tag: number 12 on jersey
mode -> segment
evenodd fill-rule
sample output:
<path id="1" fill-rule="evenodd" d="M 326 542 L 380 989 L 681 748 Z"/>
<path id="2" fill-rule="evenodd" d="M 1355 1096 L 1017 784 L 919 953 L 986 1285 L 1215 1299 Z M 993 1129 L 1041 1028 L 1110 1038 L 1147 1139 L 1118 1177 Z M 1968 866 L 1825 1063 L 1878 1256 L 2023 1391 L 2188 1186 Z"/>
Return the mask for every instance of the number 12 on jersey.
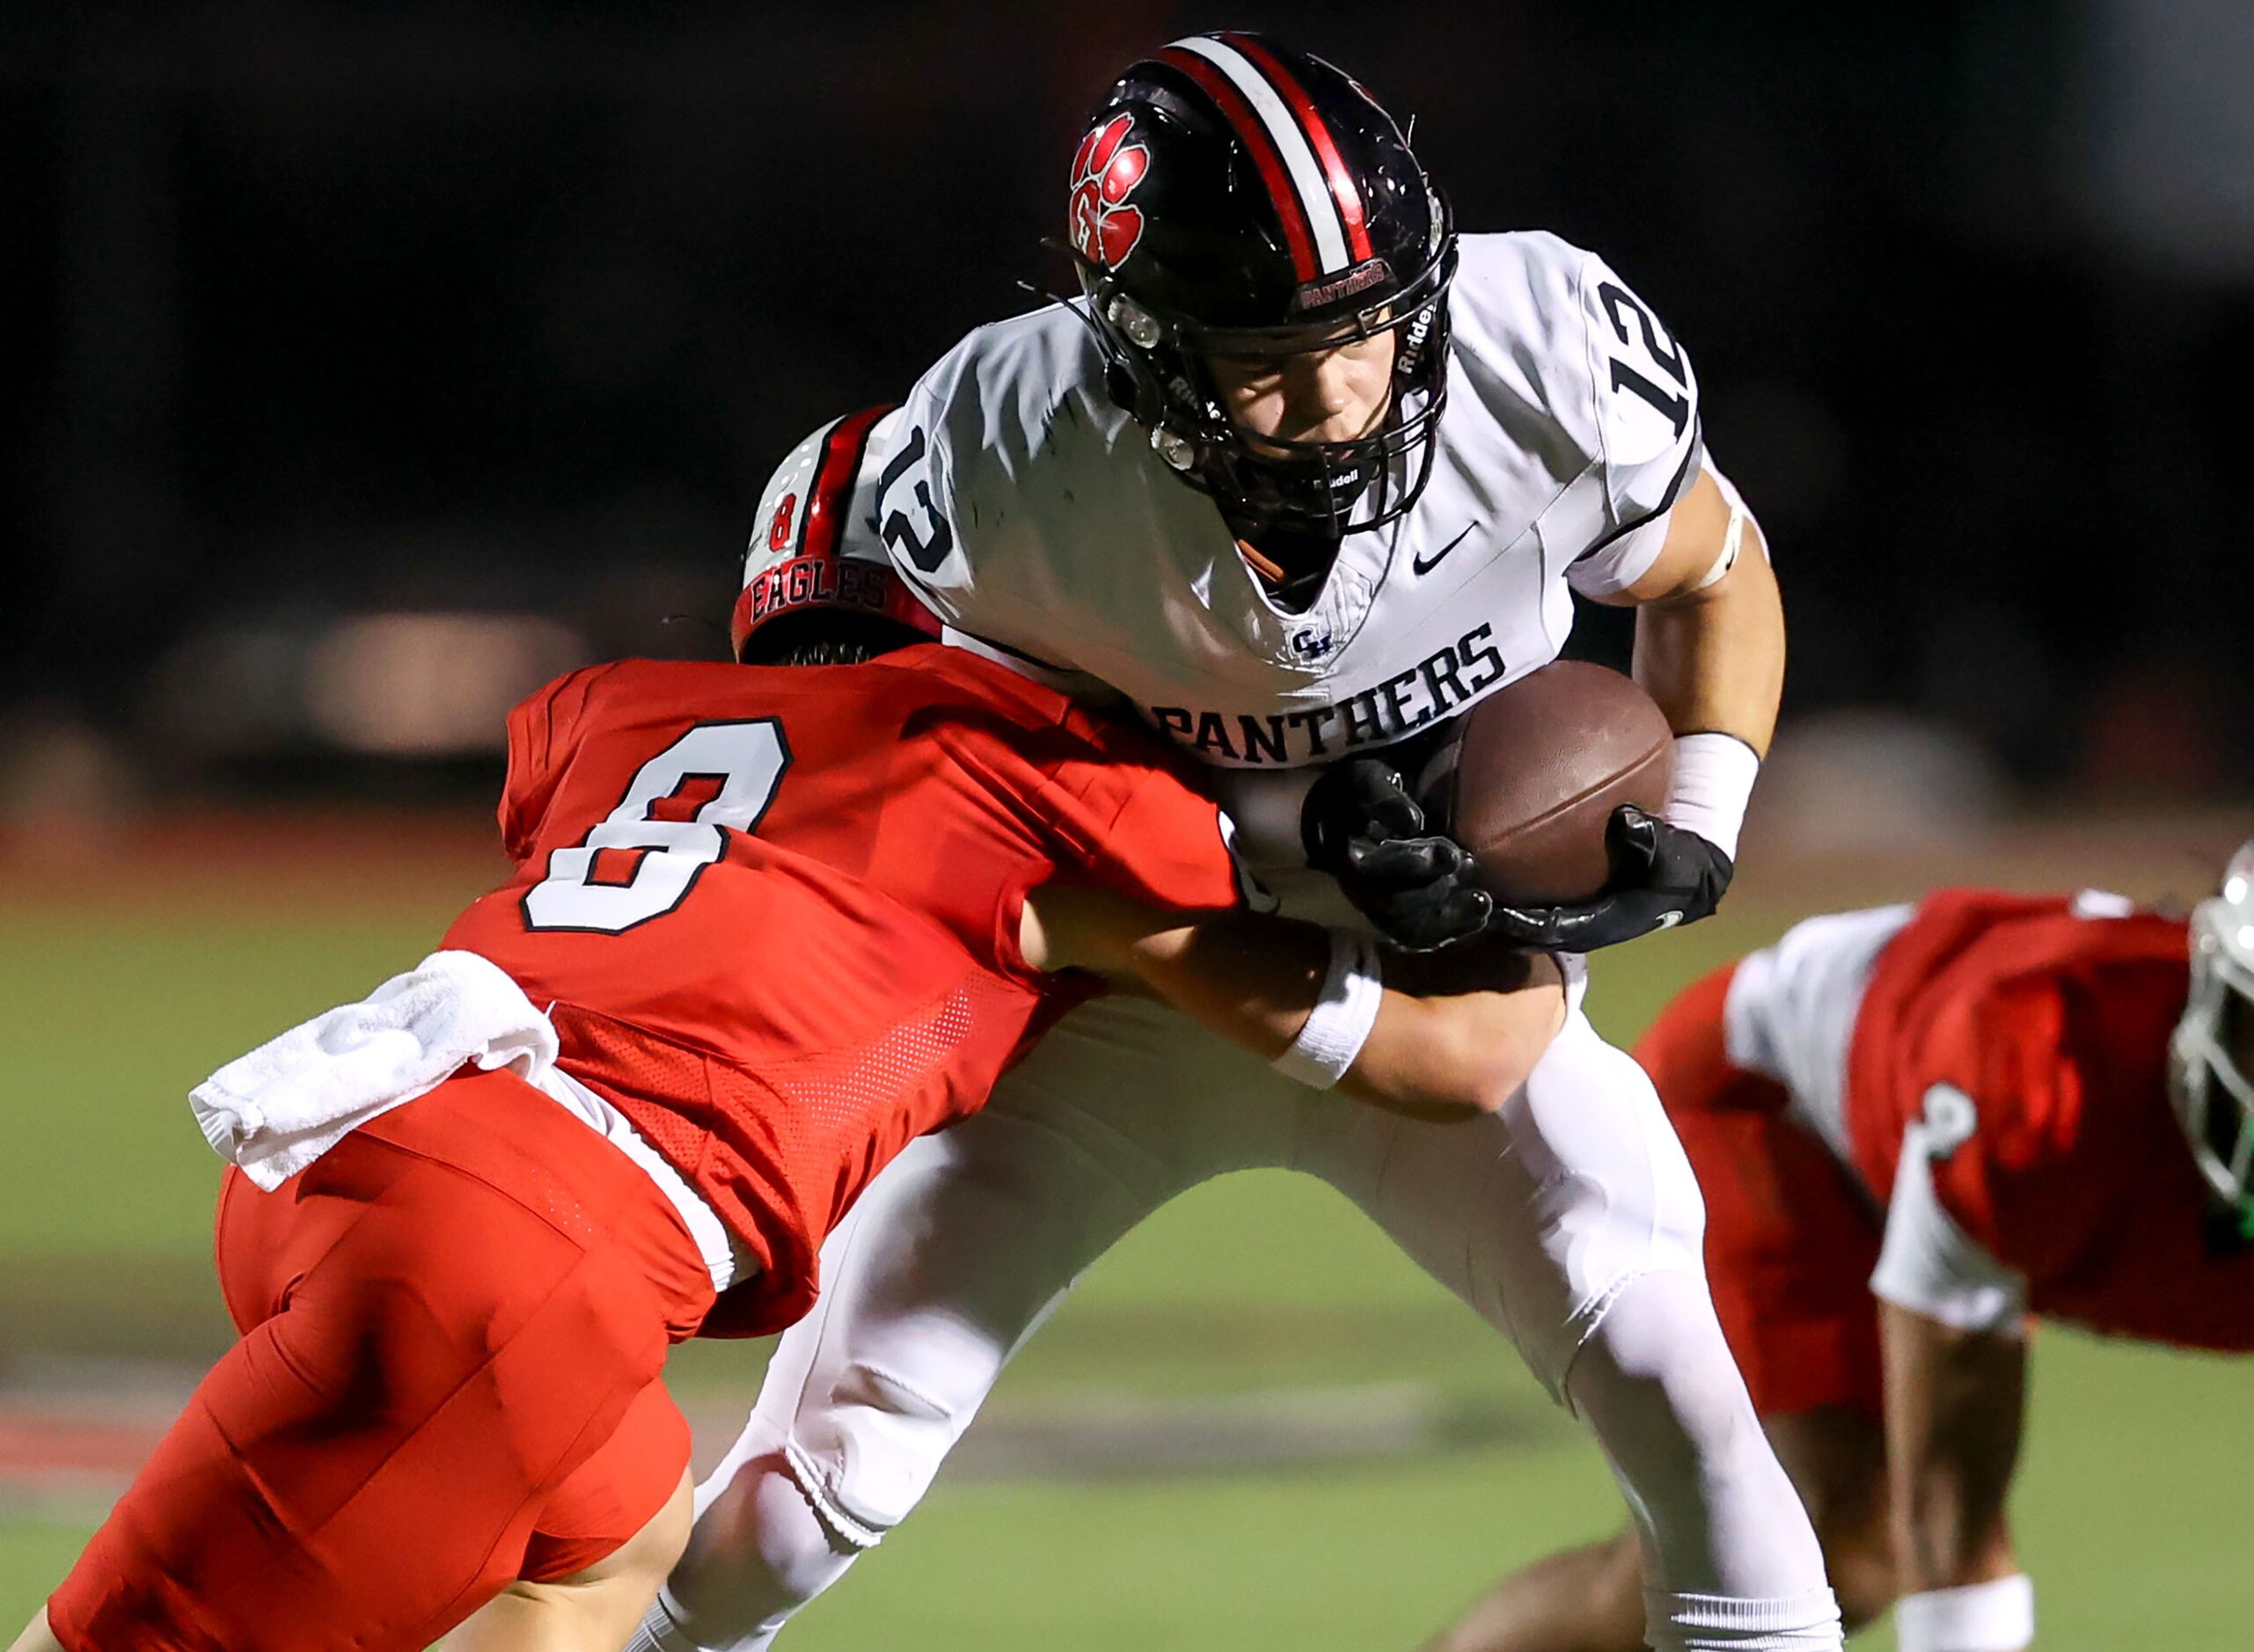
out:
<path id="1" fill-rule="evenodd" d="M 1647 307 L 1619 284 L 1606 281 L 1597 288 L 1599 301 L 1620 342 L 1633 347 L 1640 343 L 1642 355 L 1673 383 L 1680 393 L 1672 392 L 1617 356 L 1609 357 L 1612 389 L 1630 392 L 1666 417 L 1679 440 L 1689 419 L 1691 405 L 1681 353 Z M 1637 336 L 1631 336 L 1630 321 Z"/>
<path id="2" fill-rule="evenodd" d="M 618 806 L 576 845 L 553 852 L 545 877 L 523 896 L 522 910 L 528 928 L 617 934 L 674 910 L 687 897 L 701 871 L 727 852 L 727 830 L 755 831 L 773 800 L 792 758 L 779 719 L 699 724 L 640 767 Z"/>

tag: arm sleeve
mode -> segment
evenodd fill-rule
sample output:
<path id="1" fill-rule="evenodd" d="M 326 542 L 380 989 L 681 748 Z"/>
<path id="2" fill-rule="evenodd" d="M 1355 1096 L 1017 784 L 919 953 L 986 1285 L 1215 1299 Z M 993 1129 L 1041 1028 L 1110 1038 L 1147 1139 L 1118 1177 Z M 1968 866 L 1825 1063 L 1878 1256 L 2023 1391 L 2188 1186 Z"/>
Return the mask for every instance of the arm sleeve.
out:
<path id="1" fill-rule="evenodd" d="M 1559 414 L 1587 445 L 1603 479 L 1606 523 L 1604 536 L 1570 567 L 1567 579 L 1583 596 L 1610 596 L 1634 583 L 1656 560 L 1665 536 L 1665 515 L 1695 482 L 1703 454 L 1697 379 L 1687 352 L 1651 310 L 1598 256 L 1581 254 L 1570 302 L 1577 307 L 1586 379 L 1585 405 L 1577 408 L 1566 400 Z"/>
<path id="2" fill-rule="evenodd" d="M 538 832 L 576 742 L 594 683 L 615 668 L 609 665 L 580 669 L 553 681 L 515 707 L 507 718 L 507 771 L 497 816 L 504 847 L 513 863 L 521 864 L 532 854 Z"/>
<path id="3" fill-rule="evenodd" d="M 1870 1280 L 1872 1292 L 1884 1300 L 1959 1330 L 2004 1335 L 2021 1335 L 2026 1308 L 2026 1281 L 1962 1230 L 1943 1206 L 1933 1184 L 1933 1147 L 1922 1122 L 1907 1126 L 1887 1214 L 1881 1253 Z"/>

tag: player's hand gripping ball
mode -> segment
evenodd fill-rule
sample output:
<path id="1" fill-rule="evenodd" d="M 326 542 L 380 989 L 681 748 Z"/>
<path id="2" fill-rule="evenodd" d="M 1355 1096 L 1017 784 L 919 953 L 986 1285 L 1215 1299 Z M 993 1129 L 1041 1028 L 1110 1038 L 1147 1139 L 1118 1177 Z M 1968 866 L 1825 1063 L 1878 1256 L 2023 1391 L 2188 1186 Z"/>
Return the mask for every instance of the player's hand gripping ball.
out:
<path id="1" fill-rule="evenodd" d="M 1430 950 L 1470 937 L 1483 929 L 1493 905 L 1492 896 L 1474 884 L 1471 855 L 1451 837 L 1428 831 L 1424 812 L 1407 791 L 1401 775 L 1380 757 L 1348 758 L 1328 767 L 1316 778 L 1302 807 L 1301 830 L 1309 866 L 1335 878 L 1348 898 L 1390 941 L 1410 950 Z"/>
<path id="2" fill-rule="evenodd" d="M 1732 879 L 1733 865 L 1729 856 L 1694 831 L 1677 827 L 1633 804 L 1616 807 L 1606 825 L 1605 845 L 1610 873 L 1604 890 L 1588 901 L 1542 906 L 1498 905 L 1489 918 L 1491 932 L 1521 947 L 1585 953 L 1711 915 Z"/>

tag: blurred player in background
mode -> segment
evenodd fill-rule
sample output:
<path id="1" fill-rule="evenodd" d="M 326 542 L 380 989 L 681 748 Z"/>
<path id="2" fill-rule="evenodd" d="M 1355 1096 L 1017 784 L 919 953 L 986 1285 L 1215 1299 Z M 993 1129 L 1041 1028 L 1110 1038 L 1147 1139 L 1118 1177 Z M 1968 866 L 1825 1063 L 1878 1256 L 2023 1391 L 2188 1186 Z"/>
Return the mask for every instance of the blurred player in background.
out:
<path id="1" fill-rule="evenodd" d="M 242 1340 L 215 1366 L 18 1649 L 421 1649 L 491 1601 L 450 1648 L 615 1648 L 637 1624 L 687 1533 L 689 1430 L 660 1380 L 668 1344 L 691 1335 L 772 1333 L 816 1299 L 821 1240 L 904 1142 L 974 1112 L 1002 1068 L 1063 1008 L 1101 989 L 1079 965 L 1138 982 L 1299 1078 L 1437 1117 L 1501 1105 L 1565 1017 L 1556 967 L 1498 949 L 1422 966 L 1435 998 L 1319 993 L 1368 942 L 1248 910 L 1226 820 L 1147 736 L 965 652 L 925 645 L 932 623 L 887 570 L 794 556 L 766 570 L 751 651 L 829 670 L 626 661 L 570 674 L 512 713 L 501 827 L 516 875 L 469 908 L 417 969 L 228 1065 L 195 1093 L 200 1122 L 231 1166 L 219 1202 L 217 1268 Z"/>
<path id="2" fill-rule="evenodd" d="M 1215 774 L 1262 866 L 1324 872 L 1382 932 L 1427 947 L 1486 927 L 1515 943 L 1584 951 L 1705 916 L 1721 897 L 1782 685 L 1783 619 L 1765 549 L 1701 440 L 1695 377 L 1679 343 L 1601 259 L 1541 232 L 1460 237 L 1394 121 L 1347 75 L 1274 41 L 1229 33 L 1180 40 L 1124 72 L 1072 159 L 1065 223 L 1084 296 L 976 331 L 923 376 L 897 414 L 840 420 L 801 447 L 768 487 L 762 517 L 774 543 L 821 530 L 896 568 L 948 623 L 948 640 L 1079 694 L 1121 698 Z M 1328 1181 L 1510 1339 L 1547 1391 L 1590 1422 L 1631 1496 L 1646 1544 L 1651 1636 L 1662 1648 L 1838 1647 L 1838 1618 L 1807 1517 L 1760 1433 L 1701 1283 L 1698 1189 L 1644 1075 L 1576 1011 L 1523 1093 L 1497 1116 L 1452 1129 L 1354 1115 L 1149 1007 L 1114 1004 L 1070 1016 L 975 1122 L 904 1153 L 832 1245 L 826 1305 L 784 1339 L 743 1437 L 699 1495 L 699 1525 L 642 1647 L 757 1649 L 913 1509 L 1013 1354 L 1090 1261 L 1175 1194 L 1227 1170 L 1288 1166 Z M 1490 913 L 1457 844 L 1430 830 L 1401 781 L 1420 737 L 1559 654 L 1577 593 L 1638 607 L 1636 674 L 1676 730 L 1674 787 L 1661 816 L 1623 815 L 1610 888 L 1577 907 Z"/>
<path id="3" fill-rule="evenodd" d="M 2004 1513 L 2025 1407 L 2026 1316 L 2053 1317 L 2106 1334 L 2230 1352 L 2254 1347 L 2254 845 L 2248 843 L 2187 925 L 2100 895 L 2048 900 L 1952 889 L 1918 904 L 1815 918 L 1679 997 L 1638 1047 L 1695 1166 L 1709 1203 L 1708 1268 L 1723 1320 L 1766 1426 L 1812 1511 L 1849 1622 L 1867 1621 L 1892 1604 L 1901 1652 L 2016 1652 L 2034 1638 L 2033 1587 L 2016 1564 Z M 1641 1644 L 1634 1542 L 1621 1538 L 1554 1557 L 1513 1575 L 1434 1647 L 1446 1652 L 1627 1652 Z"/>

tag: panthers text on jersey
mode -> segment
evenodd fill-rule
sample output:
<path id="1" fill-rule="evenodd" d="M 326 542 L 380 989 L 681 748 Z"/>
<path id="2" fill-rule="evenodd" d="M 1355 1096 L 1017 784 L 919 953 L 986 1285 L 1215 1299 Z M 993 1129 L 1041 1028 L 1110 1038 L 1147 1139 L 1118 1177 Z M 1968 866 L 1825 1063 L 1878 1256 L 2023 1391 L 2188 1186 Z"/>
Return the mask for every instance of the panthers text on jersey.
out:
<path id="1" fill-rule="evenodd" d="M 1206 764 L 1248 769 L 1314 764 L 1411 734 L 1555 658 L 1571 625 L 1570 588 L 1602 596 L 1630 585 L 1658 553 L 1658 535 L 1633 531 L 1666 511 L 1694 481 L 1702 455 L 1694 376 L 1681 347 L 1600 259 L 1543 232 L 1466 236 L 1451 302 L 1449 389 L 1429 486 L 1399 522 L 1349 535 L 1321 592 L 1303 613 L 1271 601 L 1211 500 L 1179 479 L 1105 391 L 1101 359 L 1085 317 L 1063 303 L 977 330 L 929 370 L 871 443 L 848 525 L 852 550 L 889 557 L 957 635 L 1035 669 L 1116 689 L 1174 742 Z"/>
<path id="2" fill-rule="evenodd" d="M 1963 1232 L 2023 1282 L 2029 1308 L 2112 1334 L 2225 1350 L 2254 1349 L 2254 1249 L 2219 1250 L 2209 1242 L 2207 1195 L 2168 1100 L 2168 1039 L 2185 1004 L 2189 973 L 2185 922 L 2148 912 L 2090 917 L 2069 902 L 1959 888 L 1931 895 L 1878 956 L 1857 1014 L 1849 1054 L 1844 1108 L 1857 1174 L 1884 1203 L 1912 1123 L 1919 1123 L 1937 1202 Z"/>
<path id="3" fill-rule="evenodd" d="M 1172 755 L 1125 721 L 1094 717 L 1053 691 L 964 651 L 922 645 L 860 665 L 787 669 L 632 661 L 567 675 L 512 713 L 501 829 L 516 874 L 457 918 L 443 942 L 499 963 L 553 1020 L 566 1071 L 611 1100 L 710 1203 L 763 1270 L 721 1297 L 708 1334 L 757 1334 L 796 1319 L 816 1297 L 818 1246 L 876 1171 L 915 1136 L 972 1112 L 1024 1042 L 1089 987 L 1028 969 L 1016 941 L 1024 895 L 1057 873 L 1073 873 L 1164 907 L 1212 910 L 1238 904 L 1240 884 L 1218 810 L 1175 774 Z"/>

